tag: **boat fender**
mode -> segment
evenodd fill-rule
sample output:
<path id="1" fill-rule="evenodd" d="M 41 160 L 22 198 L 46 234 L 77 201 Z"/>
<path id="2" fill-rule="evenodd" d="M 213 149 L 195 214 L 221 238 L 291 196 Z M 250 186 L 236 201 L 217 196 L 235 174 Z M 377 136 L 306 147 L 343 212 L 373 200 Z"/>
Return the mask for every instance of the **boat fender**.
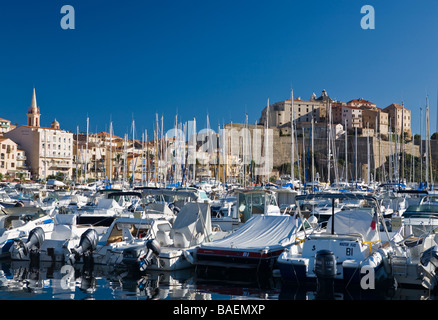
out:
<path id="1" fill-rule="evenodd" d="M 311 216 L 307 219 L 310 224 L 312 228 L 314 228 L 318 225 L 318 221 L 317 217 L 314 216 L 316 215 L 313 215 Z"/>
<path id="2" fill-rule="evenodd" d="M 22 201 L 18 201 L 14 206 L 15 207 L 24 207 L 24 203 Z"/>
<path id="3" fill-rule="evenodd" d="M 378 251 L 380 254 L 382 258 L 383 266 L 386 274 L 391 274 L 392 271 L 391 266 L 389 261 L 389 257 L 391 253 L 392 249 L 391 247 L 387 247 L 385 248 L 380 248 Z"/>
<path id="4" fill-rule="evenodd" d="M 186 250 L 184 250 L 183 253 L 185 258 L 189 263 L 193 265 L 194 263 L 194 257 Z"/>
<path id="5" fill-rule="evenodd" d="M 73 264 L 77 261 L 79 261 L 81 257 L 83 257 L 85 253 L 94 251 L 96 249 L 98 241 L 98 234 L 96 230 L 94 229 L 88 229 L 88 230 L 84 232 L 81 236 L 81 238 L 78 246 L 77 247 L 72 249 L 72 253 L 69 258 L 69 264 Z"/>

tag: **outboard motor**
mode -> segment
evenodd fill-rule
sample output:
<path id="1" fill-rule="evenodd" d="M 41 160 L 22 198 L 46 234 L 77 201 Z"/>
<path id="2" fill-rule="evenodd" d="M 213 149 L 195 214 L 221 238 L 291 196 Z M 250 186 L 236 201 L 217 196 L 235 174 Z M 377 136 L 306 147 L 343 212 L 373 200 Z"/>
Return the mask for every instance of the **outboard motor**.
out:
<path id="1" fill-rule="evenodd" d="M 146 246 L 147 250 L 146 255 L 140 258 L 140 266 L 139 264 L 140 271 L 142 271 L 146 270 L 146 268 L 152 264 L 152 260 L 153 256 L 152 255 L 158 256 L 160 254 L 161 250 L 160 245 L 157 240 L 153 239 L 151 239 L 146 242 Z"/>
<path id="2" fill-rule="evenodd" d="M 141 259 L 140 266 L 140 271 L 142 271 L 146 270 L 147 266 L 149 266 L 153 257 L 153 255 L 157 256 L 159 255 L 161 251 L 160 246 L 157 240 L 153 239 L 151 239 L 146 242 L 146 246 L 148 250 L 145 256 Z"/>
<path id="3" fill-rule="evenodd" d="M 435 268 L 433 269 L 436 273 L 437 270 L 436 269 L 438 266 L 438 246 L 434 246 L 428 249 L 423 252 L 420 258 L 420 262 L 423 266 L 427 267 L 430 262 Z"/>
<path id="4" fill-rule="evenodd" d="M 151 239 L 146 242 L 146 247 L 142 245 L 126 249 L 123 253 L 123 263 L 129 266 L 134 266 L 138 267 L 140 271 L 145 271 L 148 266 L 152 264 L 153 255 L 158 256 L 161 251 L 158 241 L 154 239 Z"/>
<path id="5" fill-rule="evenodd" d="M 336 266 L 336 260 L 335 256 L 333 252 L 329 250 L 321 250 L 316 253 L 315 257 L 314 266 L 314 272 L 317 278 L 317 297 L 320 299 L 334 299 L 334 281 L 337 273 Z"/>
<path id="6" fill-rule="evenodd" d="M 179 213 L 180 209 L 181 208 L 179 208 L 172 202 L 173 203 L 169 203 L 168 206 L 173 212 L 176 216 Z"/>
<path id="7" fill-rule="evenodd" d="M 88 261 L 90 253 L 96 249 L 98 241 L 98 232 L 94 229 L 89 229 L 83 233 L 80 240 L 79 247 L 72 249 L 72 253 L 69 258 L 69 264 L 73 265 L 74 263 L 78 261 L 83 257 L 84 259 L 84 263 Z"/>
<path id="8" fill-rule="evenodd" d="M 18 254 L 21 259 L 24 259 L 28 255 L 32 262 L 35 258 L 38 258 L 39 250 L 45 239 L 45 234 L 44 230 L 40 227 L 36 227 L 30 231 L 26 244 L 21 240 L 16 240 L 15 244 L 17 248 Z"/>

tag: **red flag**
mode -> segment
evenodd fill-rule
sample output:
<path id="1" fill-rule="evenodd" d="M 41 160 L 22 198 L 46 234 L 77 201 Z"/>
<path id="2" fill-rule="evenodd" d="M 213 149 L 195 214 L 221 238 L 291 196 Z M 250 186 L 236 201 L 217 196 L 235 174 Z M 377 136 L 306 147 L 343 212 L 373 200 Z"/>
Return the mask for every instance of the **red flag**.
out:
<path id="1" fill-rule="evenodd" d="M 372 230 L 376 230 L 377 224 L 377 216 L 376 212 L 373 216 L 373 220 L 372 218 L 371 224 L 370 226 Z"/>

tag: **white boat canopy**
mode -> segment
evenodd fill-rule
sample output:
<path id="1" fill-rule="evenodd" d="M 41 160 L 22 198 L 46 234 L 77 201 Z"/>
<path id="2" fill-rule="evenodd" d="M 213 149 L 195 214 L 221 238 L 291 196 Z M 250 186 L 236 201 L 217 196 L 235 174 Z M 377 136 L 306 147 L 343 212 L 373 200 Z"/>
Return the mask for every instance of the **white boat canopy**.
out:
<path id="1" fill-rule="evenodd" d="M 238 229 L 233 233 L 219 240 L 209 243 L 204 243 L 201 247 L 208 249 L 231 249 L 251 251 L 252 250 L 258 250 L 267 248 L 270 250 L 280 249 L 294 241 L 297 224 L 297 220 L 294 216 L 255 215 Z"/>
<path id="2" fill-rule="evenodd" d="M 369 212 L 364 210 L 357 209 L 359 210 L 350 210 L 340 211 L 335 214 L 333 226 L 332 221 L 333 217 L 330 217 L 327 223 L 327 233 L 332 233 L 332 226 L 335 234 L 340 234 L 344 235 L 351 234 L 359 234 L 363 236 L 364 242 L 371 242 L 379 240 L 379 231 L 375 224 L 373 224 L 373 220 L 377 219 Z"/>
<path id="3" fill-rule="evenodd" d="M 209 241 L 212 231 L 210 205 L 207 203 L 189 202 L 184 205 L 174 221 L 171 231 L 170 230 L 171 236 L 176 242 L 183 242 L 179 245 L 186 247 L 200 244 L 204 241 Z"/>

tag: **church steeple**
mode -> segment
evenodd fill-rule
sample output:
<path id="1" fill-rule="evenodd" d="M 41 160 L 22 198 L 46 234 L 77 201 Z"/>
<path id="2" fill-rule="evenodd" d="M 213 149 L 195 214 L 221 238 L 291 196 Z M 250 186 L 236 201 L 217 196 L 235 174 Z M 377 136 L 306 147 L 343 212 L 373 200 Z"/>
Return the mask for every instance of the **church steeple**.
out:
<path id="1" fill-rule="evenodd" d="M 37 105 L 35 87 L 33 90 L 33 94 L 31 104 L 28 110 L 28 112 L 27 116 L 28 122 L 27 121 L 28 126 L 32 126 L 39 127 L 40 125 L 40 111 Z"/>

